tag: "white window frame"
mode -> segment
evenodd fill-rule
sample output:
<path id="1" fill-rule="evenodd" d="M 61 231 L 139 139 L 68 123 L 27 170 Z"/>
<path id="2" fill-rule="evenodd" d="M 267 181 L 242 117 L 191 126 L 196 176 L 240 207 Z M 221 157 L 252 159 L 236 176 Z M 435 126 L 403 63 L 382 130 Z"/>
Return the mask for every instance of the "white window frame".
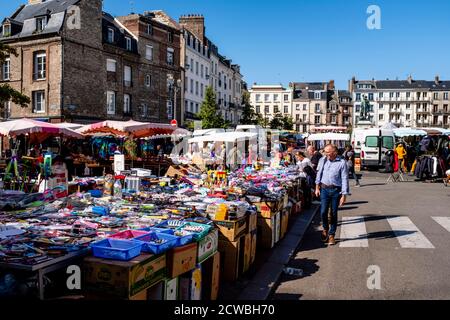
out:
<path id="1" fill-rule="evenodd" d="M 153 35 L 153 28 L 152 24 L 147 24 L 147 34 L 152 35 Z"/>
<path id="2" fill-rule="evenodd" d="M 107 71 L 110 72 L 116 72 L 117 70 L 117 61 L 113 59 L 107 59 Z"/>
<path id="3" fill-rule="evenodd" d="M 146 59 L 150 61 L 153 61 L 153 46 L 151 45 L 146 45 Z"/>
<path id="4" fill-rule="evenodd" d="M 296 104 L 296 111 L 300 111 L 300 104 Z"/>
<path id="5" fill-rule="evenodd" d="M 33 113 L 45 113 L 46 105 L 45 107 L 46 102 L 45 97 L 45 91 L 41 91 L 35 91 L 32 93 L 33 101 Z M 43 94 L 39 97 L 42 97 L 42 100 L 38 103 L 38 94 Z M 38 110 L 38 104 L 39 106 L 40 107 Z"/>
<path id="6" fill-rule="evenodd" d="M 3 25 L 3 37 L 9 37 L 11 34 L 11 24 L 7 24 Z"/>
<path id="7" fill-rule="evenodd" d="M 2 77 L 4 81 L 9 81 L 11 77 L 11 72 L 10 61 L 10 57 L 6 58 L 3 64 L 2 69 Z"/>
<path id="8" fill-rule="evenodd" d="M 129 37 L 125 37 L 126 41 L 126 49 L 127 51 L 131 51 L 132 49 L 132 39 Z"/>
<path id="9" fill-rule="evenodd" d="M 44 30 L 47 24 L 47 16 L 36 17 L 36 31 L 39 32 L 40 32 Z"/>
<path id="10" fill-rule="evenodd" d="M 128 94 L 124 94 L 124 106 L 123 110 L 124 114 L 130 113 L 131 111 L 131 96 Z"/>
<path id="11" fill-rule="evenodd" d="M 315 92 L 314 95 L 315 100 L 320 100 L 321 96 L 321 93 L 319 92 Z"/>
<path id="12" fill-rule="evenodd" d="M 194 80 L 192 79 L 190 79 L 190 93 L 193 94 L 194 94 Z"/>
<path id="13" fill-rule="evenodd" d="M 272 101 L 277 102 L 281 102 L 277 99 L 279 99 L 279 94 L 274 94 L 273 97 L 274 100 Z"/>
<path id="14" fill-rule="evenodd" d="M 173 66 L 175 62 L 174 59 L 174 49 L 172 48 L 167 48 L 167 53 L 166 60 L 167 64 Z"/>
<path id="15" fill-rule="evenodd" d="M 46 71 L 47 61 L 46 52 L 42 52 L 40 53 L 36 53 L 34 59 L 34 66 L 35 80 L 44 80 L 46 79 L 47 69 Z M 40 66 L 42 67 L 40 70 Z"/>
<path id="16" fill-rule="evenodd" d="M 110 115 L 115 115 L 116 111 L 116 92 L 112 91 L 107 91 L 107 114 Z"/>
<path id="17" fill-rule="evenodd" d="M 107 36 L 108 43 L 114 43 L 115 31 L 113 28 L 108 28 L 108 38 Z"/>
<path id="18" fill-rule="evenodd" d="M 448 98 L 448 94 L 449 96 L 448 92 L 444 92 L 443 96 L 443 100 L 446 100 L 447 102 Z"/>
<path id="19" fill-rule="evenodd" d="M 255 94 L 255 101 L 258 102 L 262 102 L 261 99 L 261 95 L 259 94 Z"/>
<path id="20" fill-rule="evenodd" d="M 131 66 L 124 66 L 124 85 L 128 87 L 131 87 L 132 83 L 132 70 Z"/>

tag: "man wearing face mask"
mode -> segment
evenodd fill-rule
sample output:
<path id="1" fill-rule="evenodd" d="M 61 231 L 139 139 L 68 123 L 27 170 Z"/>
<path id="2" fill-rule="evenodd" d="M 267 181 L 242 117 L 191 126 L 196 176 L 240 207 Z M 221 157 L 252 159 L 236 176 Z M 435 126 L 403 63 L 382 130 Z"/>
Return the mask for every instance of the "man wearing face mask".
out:
<path id="1" fill-rule="evenodd" d="M 335 245 L 335 235 L 337 227 L 338 213 L 338 207 L 343 206 L 349 193 L 348 172 L 348 168 L 345 159 L 338 157 L 338 148 L 334 145 L 330 144 L 325 147 L 325 157 L 321 158 L 318 165 L 316 180 L 316 188 L 315 193 L 321 200 L 321 214 L 323 229 L 321 237 L 323 242 L 328 242 L 329 245 Z M 328 208 L 331 207 L 331 225 L 329 225 L 328 218 Z"/>

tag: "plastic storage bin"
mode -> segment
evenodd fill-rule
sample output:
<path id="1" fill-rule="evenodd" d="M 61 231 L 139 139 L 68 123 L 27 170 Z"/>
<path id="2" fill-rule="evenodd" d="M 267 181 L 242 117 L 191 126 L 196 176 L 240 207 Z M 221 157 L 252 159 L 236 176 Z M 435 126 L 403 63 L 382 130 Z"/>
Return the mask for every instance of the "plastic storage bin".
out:
<path id="1" fill-rule="evenodd" d="M 135 257 L 140 255 L 143 244 L 139 241 L 133 239 L 129 240 L 115 239 L 108 238 L 91 244 L 92 251 L 94 256 L 97 257 L 106 259 L 126 261 L 133 259 Z"/>
<path id="2" fill-rule="evenodd" d="M 169 234 L 153 232 L 140 236 L 135 239 L 142 242 L 142 252 L 149 252 L 155 254 L 159 254 L 164 252 L 176 246 L 178 241 L 177 237 Z"/>
<path id="3" fill-rule="evenodd" d="M 194 237 L 194 234 L 190 232 L 182 230 L 171 230 L 172 234 L 178 238 L 178 242 L 177 246 L 182 246 L 187 244 L 193 241 Z"/>
<path id="4" fill-rule="evenodd" d="M 108 236 L 108 238 L 119 239 L 132 239 L 145 234 L 149 232 L 148 231 L 136 230 L 126 230 L 121 232 Z"/>
<path id="5" fill-rule="evenodd" d="M 212 228 L 212 226 L 193 222 L 189 222 L 176 229 L 177 230 L 186 231 L 192 233 L 195 240 L 199 240 L 205 237 L 209 232 Z"/>
<path id="6" fill-rule="evenodd" d="M 186 222 L 181 220 L 171 219 L 168 220 L 166 220 L 156 226 L 157 228 L 174 229 L 172 230 L 177 229 L 181 227 L 186 224 Z"/>
<path id="7" fill-rule="evenodd" d="M 138 230 L 142 232 L 145 234 L 151 232 L 164 233 L 173 235 L 173 230 L 164 228 L 152 227 L 146 227 L 148 228 L 143 228 Z"/>

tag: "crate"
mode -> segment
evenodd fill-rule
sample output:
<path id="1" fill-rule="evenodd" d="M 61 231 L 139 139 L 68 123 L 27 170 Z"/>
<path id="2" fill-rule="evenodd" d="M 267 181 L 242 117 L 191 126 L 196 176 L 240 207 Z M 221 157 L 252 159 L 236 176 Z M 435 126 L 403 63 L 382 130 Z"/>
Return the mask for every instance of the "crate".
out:
<path id="1" fill-rule="evenodd" d="M 195 268 L 196 263 L 197 259 L 197 253 L 198 243 L 194 242 L 181 247 L 177 247 L 167 252 L 168 277 L 174 278 L 191 270 Z"/>
<path id="2" fill-rule="evenodd" d="M 173 230 L 172 229 L 168 229 L 155 227 L 149 227 L 145 228 L 139 229 L 139 231 L 143 231 L 144 233 L 144 234 L 152 232 L 161 233 L 169 234 L 173 234 Z"/>
<path id="3" fill-rule="evenodd" d="M 263 248 L 269 249 L 273 248 L 278 241 L 280 236 L 280 211 L 276 215 L 269 219 L 262 218 L 258 218 L 258 235 L 257 237 L 259 246 Z"/>
<path id="4" fill-rule="evenodd" d="M 209 233 L 212 228 L 212 226 L 193 222 L 189 222 L 176 229 L 177 231 L 181 230 L 190 232 L 193 234 L 193 238 L 198 241 L 199 240 L 203 238 Z M 198 227 L 198 231 L 194 230 Z"/>
<path id="5" fill-rule="evenodd" d="M 213 229 L 210 233 L 198 242 L 198 262 L 201 263 L 205 260 L 207 259 L 216 252 L 217 252 L 218 244 L 218 229 Z"/>
<path id="6" fill-rule="evenodd" d="M 187 244 L 192 242 L 194 238 L 194 234 L 190 232 L 182 230 L 177 230 L 175 231 L 171 231 L 171 235 L 172 234 L 178 238 L 177 246 L 183 246 Z"/>
<path id="7" fill-rule="evenodd" d="M 247 234 L 241 238 L 241 248 L 243 248 L 243 250 L 241 250 L 241 258 L 240 256 L 242 263 L 241 265 L 242 269 L 242 273 L 244 273 L 248 271 L 250 267 L 251 255 L 252 235 L 249 233 Z"/>
<path id="8" fill-rule="evenodd" d="M 282 200 L 276 201 L 264 201 L 257 203 L 254 204 L 256 207 L 258 211 L 258 217 L 265 218 L 271 218 L 278 212 L 282 209 L 284 202 L 284 198 L 280 199 Z"/>
<path id="9" fill-rule="evenodd" d="M 160 254 L 176 246 L 178 242 L 178 238 L 172 235 L 163 233 L 150 232 L 144 235 L 137 237 L 136 240 L 143 242 L 142 249 L 143 252 L 147 252 L 155 254 Z M 161 243 L 156 242 L 161 240 Z"/>
<path id="10" fill-rule="evenodd" d="M 133 239 L 137 237 L 145 234 L 149 232 L 142 230 L 126 230 L 121 232 L 108 236 L 108 238 L 117 239 Z"/>
<path id="11" fill-rule="evenodd" d="M 108 238 L 97 242 L 92 243 L 90 246 L 92 250 L 94 256 L 99 258 L 115 260 L 126 261 L 130 260 L 140 255 L 142 247 L 142 242 L 132 239 L 131 240 L 113 239 Z"/>
<path id="12" fill-rule="evenodd" d="M 249 233 L 257 229 L 257 212 L 253 211 L 250 212 L 246 214 L 246 229 L 245 233 Z"/>
<path id="13" fill-rule="evenodd" d="M 186 222 L 182 220 L 172 219 L 168 219 L 155 226 L 155 227 L 165 229 L 172 229 L 174 230 L 183 226 L 187 223 Z"/>

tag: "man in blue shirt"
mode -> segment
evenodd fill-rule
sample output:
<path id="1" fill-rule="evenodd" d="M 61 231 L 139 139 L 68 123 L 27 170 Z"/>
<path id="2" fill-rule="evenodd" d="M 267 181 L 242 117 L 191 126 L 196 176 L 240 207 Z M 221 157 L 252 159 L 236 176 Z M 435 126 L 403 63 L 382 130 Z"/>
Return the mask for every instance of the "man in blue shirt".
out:
<path id="1" fill-rule="evenodd" d="M 321 158 L 319 162 L 316 180 L 316 188 L 315 195 L 321 199 L 321 215 L 323 226 L 322 239 L 325 243 L 327 240 L 329 245 L 335 245 L 335 235 L 337 227 L 337 219 L 338 207 L 344 205 L 346 197 L 349 193 L 348 168 L 345 159 L 338 157 L 338 148 L 334 145 L 329 144 L 325 148 L 325 157 Z M 329 226 L 328 219 L 328 209 L 331 205 L 331 226 Z"/>

